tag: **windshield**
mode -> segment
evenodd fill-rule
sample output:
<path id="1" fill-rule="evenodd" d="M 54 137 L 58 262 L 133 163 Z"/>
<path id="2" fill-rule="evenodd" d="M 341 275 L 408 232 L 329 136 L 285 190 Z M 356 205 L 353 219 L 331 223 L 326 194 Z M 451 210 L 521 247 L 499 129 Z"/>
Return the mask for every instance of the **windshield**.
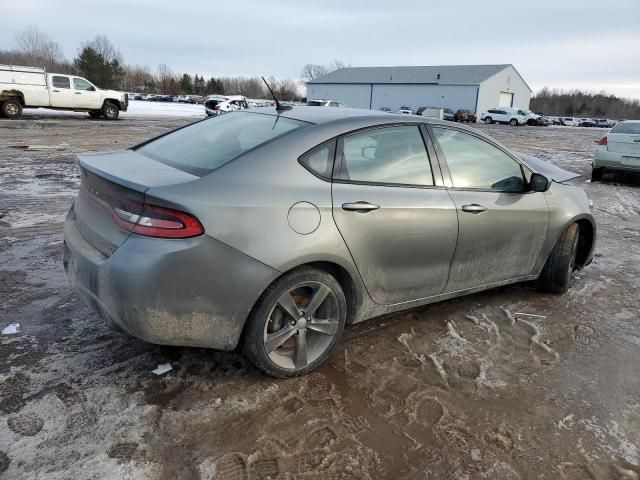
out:
<path id="1" fill-rule="evenodd" d="M 196 175 L 203 176 L 245 153 L 276 138 L 306 125 L 307 123 L 282 117 L 253 113 L 233 112 L 205 120 L 175 131 L 136 148 L 137 151 L 158 161 Z"/>
<path id="2" fill-rule="evenodd" d="M 633 134 L 640 135 L 640 122 L 623 122 L 618 124 L 612 129 L 610 133 L 623 134 Z"/>

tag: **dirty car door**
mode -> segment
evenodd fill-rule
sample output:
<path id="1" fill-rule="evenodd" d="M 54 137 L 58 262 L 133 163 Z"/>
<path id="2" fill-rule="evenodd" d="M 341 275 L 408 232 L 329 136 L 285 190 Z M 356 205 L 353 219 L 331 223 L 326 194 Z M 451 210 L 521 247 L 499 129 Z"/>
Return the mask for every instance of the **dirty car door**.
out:
<path id="1" fill-rule="evenodd" d="M 439 146 L 439 155 L 444 155 L 452 186 L 449 191 L 458 211 L 459 223 L 459 237 L 445 293 L 513 279 L 533 274 L 536 262 L 539 258 L 546 238 L 548 225 L 548 206 L 543 192 L 528 192 L 525 172 L 520 164 L 502 149 L 478 136 L 452 128 L 432 127 Z"/>
<path id="2" fill-rule="evenodd" d="M 435 184 L 429 157 L 421 130 L 417 125 L 396 125 L 366 130 L 348 135 L 339 140 L 333 186 L 333 216 L 372 299 L 378 304 L 390 304 L 403 302 L 439 294 L 445 288 L 450 263 L 455 247 L 458 227 L 455 206 L 444 188 L 437 164 L 433 166 L 440 185 Z"/>

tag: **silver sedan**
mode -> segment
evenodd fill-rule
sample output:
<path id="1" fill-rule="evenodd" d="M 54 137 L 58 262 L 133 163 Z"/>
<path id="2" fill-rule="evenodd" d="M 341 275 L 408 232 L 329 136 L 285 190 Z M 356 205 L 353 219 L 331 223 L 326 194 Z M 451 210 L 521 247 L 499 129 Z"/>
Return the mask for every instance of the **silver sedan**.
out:
<path id="1" fill-rule="evenodd" d="M 81 188 L 65 222 L 64 265 L 74 290 L 111 324 L 138 338 L 154 343 L 231 350 L 240 345 L 250 360 L 267 373 L 281 378 L 300 375 L 316 368 L 329 357 L 346 325 L 389 313 L 512 283 L 535 280 L 542 291 L 562 293 L 570 286 L 573 271 L 591 263 L 597 233 L 585 191 L 566 182 L 576 176 L 535 158 L 515 154 L 483 134 L 461 125 L 415 116 L 395 116 L 366 110 L 283 107 L 236 112 L 198 122 L 124 151 L 80 156 Z"/>

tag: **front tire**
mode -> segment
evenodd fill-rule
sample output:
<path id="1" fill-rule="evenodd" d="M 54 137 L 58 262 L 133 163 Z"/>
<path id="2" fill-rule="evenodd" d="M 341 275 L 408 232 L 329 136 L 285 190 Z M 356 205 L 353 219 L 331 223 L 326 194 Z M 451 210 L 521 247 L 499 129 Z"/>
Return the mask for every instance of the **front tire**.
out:
<path id="1" fill-rule="evenodd" d="M 490 117 L 486 117 L 485 120 L 484 120 L 486 124 L 492 124 L 493 122 L 492 118 Z"/>
<path id="2" fill-rule="evenodd" d="M 245 327 L 242 345 L 243 350 L 248 359 L 260 369 L 269 375 L 281 378 L 295 377 L 314 370 L 326 360 L 337 343 L 345 326 L 347 309 L 345 295 L 338 281 L 330 274 L 319 269 L 305 267 L 286 274 L 277 280 L 265 290 L 252 311 Z"/>
<path id="3" fill-rule="evenodd" d="M 545 292 L 561 294 L 566 292 L 570 286 L 573 272 L 575 269 L 575 264 L 579 235 L 579 224 L 573 223 L 565 230 L 557 242 L 547 260 L 537 282 L 538 289 Z"/>
<path id="4" fill-rule="evenodd" d="M 22 115 L 23 108 L 22 104 L 18 98 L 10 98 L 10 99 L 3 101 L 1 109 L 3 116 L 4 116 L 10 119 L 19 119 Z"/>
<path id="5" fill-rule="evenodd" d="M 102 114 L 106 120 L 115 120 L 117 119 L 119 115 L 119 111 L 118 107 L 114 104 L 109 102 L 105 102 L 102 109 Z"/>

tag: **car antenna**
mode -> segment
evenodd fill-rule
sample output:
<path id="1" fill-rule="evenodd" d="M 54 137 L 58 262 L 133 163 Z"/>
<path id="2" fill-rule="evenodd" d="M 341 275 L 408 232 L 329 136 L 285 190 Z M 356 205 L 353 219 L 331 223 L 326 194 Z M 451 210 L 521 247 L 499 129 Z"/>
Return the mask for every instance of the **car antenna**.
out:
<path id="1" fill-rule="evenodd" d="M 261 77 L 263 81 L 267 87 L 273 98 L 275 102 L 276 106 L 276 111 L 285 111 L 290 110 L 293 108 L 291 106 L 285 105 L 280 104 L 273 91 L 267 82 L 264 77 Z"/>

